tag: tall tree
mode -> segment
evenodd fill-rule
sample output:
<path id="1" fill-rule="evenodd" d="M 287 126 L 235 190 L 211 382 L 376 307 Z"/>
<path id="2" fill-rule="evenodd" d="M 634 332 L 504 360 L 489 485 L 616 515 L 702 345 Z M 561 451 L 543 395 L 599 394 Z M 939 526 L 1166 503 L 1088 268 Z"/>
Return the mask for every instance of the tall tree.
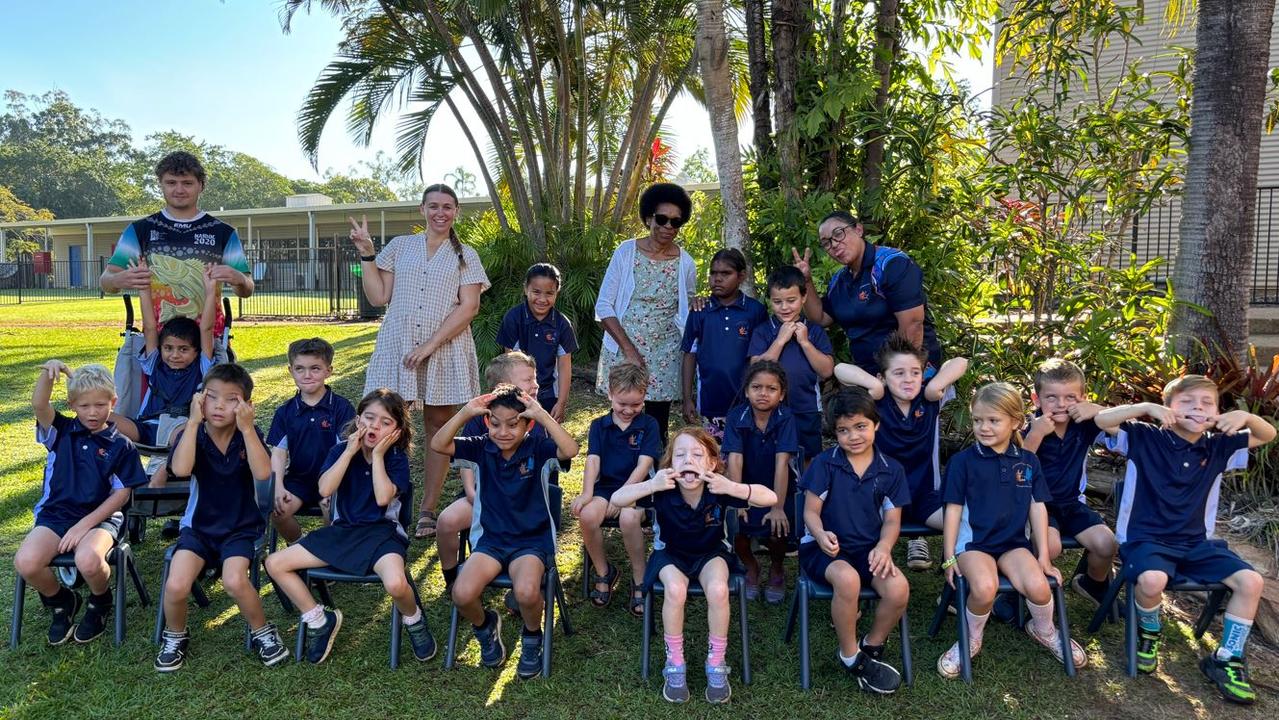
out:
<path id="1" fill-rule="evenodd" d="M 770 80 L 766 26 L 766 0 L 744 0 L 744 13 L 746 28 L 750 92 L 754 130 L 753 140 L 758 156 L 765 164 L 775 157 L 773 138 Z M 772 190 L 776 186 L 767 173 L 757 171 L 757 182 L 761 192 Z"/>
<path id="2" fill-rule="evenodd" d="M 720 194 L 724 210 L 724 242 L 729 247 L 741 249 L 747 258 L 751 257 L 749 232 L 738 136 L 732 73 L 729 64 L 729 44 L 724 23 L 724 9 L 722 0 L 697 0 L 697 54 L 700 62 L 703 88 L 710 117 L 720 188 Z"/>
<path id="3" fill-rule="evenodd" d="M 875 43 L 873 65 L 877 81 L 871 114 L 871 121 L 862 165 L 863 185 L 864 192 L 873 203 L 879 199 L 884 158 L 889 96 L 893 78 L 893 69 L 900 53 L 898 30 L 899 0 L 876 0 Z"/>
<path id="4" fill-rule="evenodd" d="M 1260 143 L 1275 0 L 1198 0 L 1195 62 L 1192 97 L 1190 146 L 1173 286 L 1180 298 L 1210 310 L 1210 316 L 1182 307 L 1175 316 L 1173 328 L 1181 352 L 1193 356 L 1198 342 L 1218 345 L 1241 360 L 1247 355 L 1248 337 L 1247 311 L 1251 281 Z"/>

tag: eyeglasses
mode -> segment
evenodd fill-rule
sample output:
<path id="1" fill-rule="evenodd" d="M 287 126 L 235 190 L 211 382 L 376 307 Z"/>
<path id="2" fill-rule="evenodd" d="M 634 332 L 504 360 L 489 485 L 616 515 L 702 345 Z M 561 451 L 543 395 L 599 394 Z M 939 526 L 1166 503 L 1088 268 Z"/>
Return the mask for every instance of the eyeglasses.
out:
<path id="1" fill-rule="evenodd" d="M 855 227 L 855 225 L 844 225 L 833 230 L 830 237 L 819 237 L 819 246 L 825 251 L 831 250 L 835 245 L 844 243 L 846 237 L 847 231 Z"/>
<path id="2" fill-rule="evenodd" d="M 669 224 L 672 229 L 678 230 L 687 221 L 683 218 L 678 216 L 673 217 L 658 213 L 652 217 L 656 225 L 664 227 Z"/>

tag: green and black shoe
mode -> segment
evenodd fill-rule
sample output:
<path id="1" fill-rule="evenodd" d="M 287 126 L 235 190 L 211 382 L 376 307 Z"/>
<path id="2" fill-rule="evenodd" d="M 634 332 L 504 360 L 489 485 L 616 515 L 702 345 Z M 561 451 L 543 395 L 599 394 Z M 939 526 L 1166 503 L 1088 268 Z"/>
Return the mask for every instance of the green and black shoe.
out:
<path id="1" fill-rule="evenodd" d="M 1161 639 L 1160 631 L 1152 631 L 1145 628 L 1138 628 L 1137 667 L 1138 671 L 1147 674 L 1152 673 L 1158 668 L 1158 656 Z"/>
<path id="2" fill-rule="evenodd" d="M 1204 657 L 1200 662 L 1199 666 L 1202 673 L 1215 684 L 1225 700 L 1238 704 L 1251 705 L 1256 701 L 1256 693 L 1249 681 L 1247 665 L 1242 657 L 1233 657 L 1225 661 L 1217 659 L 1215 654 Z"/>

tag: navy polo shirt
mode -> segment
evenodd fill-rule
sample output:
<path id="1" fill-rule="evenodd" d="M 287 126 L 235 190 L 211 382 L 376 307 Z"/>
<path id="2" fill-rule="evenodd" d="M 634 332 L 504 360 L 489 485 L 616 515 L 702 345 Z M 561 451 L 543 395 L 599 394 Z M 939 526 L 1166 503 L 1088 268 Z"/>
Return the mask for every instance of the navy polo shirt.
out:
<path id="1" fill-rule="evenodd" d="M 721 449 L 725 457 L 734 452 L 743 455 L 742 482 L 759 484 L 772 488 L 775 480 L 775 457 L 777 453 L 789 453 L 793 458 L 800 452 L 792 410 L 783 405 L 776 408 L 769 417 L 764 430 L 760 431 L 756 425 L 754 411 L 748 403 L 733 408 L 726 418 L 723 443 Z M 792 483 L 788 488 L 792 493 L 795 487 Z"/>
<path id="2" fill-rule="evenodd" d="M 222 538 L 239 533 L 260 534 L 264 528 L 264 522 L 256 500 L 253 475 L 248 461 L 244 437 L 239 428 L 235 429 L 224 454 L 207 434 L 206 423 L 201 423 L 197 430 L 195 453 L 190 494 L 186 510 L 181 522 L 181 527 L 190 528 L 207 537 Z M 169 463 L 173 463 L 173 453 L 186 430 L 185 426 L 177 434 L 174 447 L 170 452 Z M 255 427 L 259 440 L 263 440 L 262 432 Z"/>
<path id="3" fill-rule="evenodd" d="M 1010 442 L 1004 453 L 997 453 L 979 443 L 973 445 L 952 457 L 947 465 L 943 494 L 944 503 L 962 505 L 963 511 L 956 549 L 956 554 L 972 548 L 994 550 L 1025 543 L 1030 509 L 1033 502 L 1047 502 L 1050 498 L 1040 464 L 1035 455 Z"/>
<path id="4" fill-rule="evenodd" d="M 600 457 L 600 472 L 595 484 L 596 489 L 602 488 L 615 490 L 624 484 L 635 469 L 641 455 L 647 455 L 657 462 L 662 452 L 662 448 L 659 425 L 653 417 L 643 413 L 636 416 L 624 431 L 615 422 L 611 412 L 592 420 L 588 435 L 588 454 Z"/>
<path id="5" fill-rule="evenodd" d="M 716 495 L 704 487 L 696 505 L 688 505 L 678 487 L 657 492 L 638 501 L 637 505 L 655 509 L 653 550 L 665 549 L 688 557 L 703 557 L 723 551 L 731 551 L 726 521 L 729 508 L 744 508 L 749 506 L 746 500 L 726 495 Z"/>
<path id="6" fill-rule="evenodd" d="M 550 520 L 541 482 L 541 471 L 546 462 L 557 457 L 558 452 L 555 442 L 547 438 L 535 438 L 527 435 L 509 459 L 503 458 L 500 448 L 487 435 L 476 437 L 455 437 L 455 458 L 477 463 L 476 486 L 471 542 L 477 548 L 482 541 L 486 544 L 505 549 L 544 545 L 550 542 Z"/>
<path id="7" fill-rule="evenodd" d="M 820 376 L 812 366 L 797 340 L 793 338 L 784 346 L 778 360 L 787 374 L 788 392 L 786 398 L 788 404 L 795 413 L 807 413 L 820 412 Z M 782 323 L 773 315 L 753 330 L 748 352 L 749 357 L 763 355 L 777 338 Z M 827 334 L 821 326 L 805 318 L 803 322 L 806 326 L 810 342 L 824 354 L 833 355 L 833 347 Z"/>
<path id="8" fill-rule="evenodd" d="M 854 364 L 872 374 L 880 373 L 880 369 L 874 358 L 876 352 L 891 333 L 897 330 L 898 322 L 895 313 L 925 305 L 924 334 L 924 347 L 928 350 L 929 362 L 939 368 L 941 355 L 932 317 L 928 310 L 921 269 L 909 256 L 902 254 L 886 262 L 878 284 L 872 282 L 872 272 L 879 246 L 866 242 L 860 269 L 855 276 L 845 267 L 836 272 L 828 286 L 828 292 L 822 299 L 823 310 L 843 328 L 847 336 Z"/>
<path id="9" fill-rule="evenodd" d="M 197 359 L 185 368 L 176 370 L 166 365 L 160 357 L 160 353 L 157 349 L 149 353 L 144 350 L 140 355 L 140 366 L 147 380 L 147 389 L 141 404 L 138 419 L 151 419 L 167 413 L 175 417 L 184 417 L 188 416 L 191 399 L 201 384 L 205 373 L 214 365 L 214 360 L 199 352 Z"/>
<path id="10" fill-rule="evenodd" d="M 73 525 L 94 511 L 117 489 L 143 486 L 148 482 L 138 453 L 131 441 L 117 431 L 114 423 L 109 423 L 97 433 L 90 432 L 76 418 L 56 413 L 48 429 L 36 425 L 36 440 L 48 451 L 41 496 L 34 509 L 36 524 L 43 522 L 53 525 Z"/>
<path id="11" fill-rule="evenodd" d="M 824 529 L 837 535 L 841 551 L 857 551 L 869 549 L 879 542 L 885 512 L 909 504 L 910 497 L 904 472 L 900 464 L 876 449 L 873 458 L 864 475 L 858 476 L 841 447 L 837 446 L 824 451 L 812 462 L 800 481 L 800 488 L 823 499 L 821 517 Z M 805 524 L 805 532 L 800 544 L 816 541 Z"/>
<path id="12" fill-rule="evenodd" d="M 378 505 L 372 479 L 372 464 L 365 459 L 363 451 L 357 452 L 351 457 L 345 474 L 334 496 L 332 525 L 350 527 L 370 525 L 385 521 L 393 523 L 402 536 L 408 537 L 399 522 L 402 499 L 412 492 L 412 485 L 408 455 L 398 448 L 392 448 L 382 458 L 387 475 L 398 491 L 396 497 L 384 507 Z M 346 450 L 348 441 L 344 441 L 329 449 L 321 465 L 320 474 L 332 467 Z"/>
<path id="13" fill-rule="evenodd" d="M 875 437 L 875 448 L 899 463 L 904 470 L 911 497 L 915 497 L 928 490 L 940 490 L 941 483 L 939 449 L 939 420 L 942 407 L 956 396 L 953 386 L 946 390 L 941 401 L 928 401 L 922 388 L 912 401 L 908 410 L 904 413 L 886 388 L 882 398 L 876 402 L 880 418 L 880 426 Z"/>
<path id="14" fill-rule="evenodd" d="M 1241 432 L 1231 435 L 1214 431 L 1206 432 L 1192 445 L 1172 431 L 1145 422 L 1129 421 L 1122 424 L 1110 447 L 1128 458 L 1116 528 L 1118 542 L 1156 541 L 1164 544 L 1190 546 L 1214 535 L 1222 472 L 1247 468 L 1249 433 Z"/>
<path id="15" fill-rule="evenodd" d="M 1050 432 L 1041 442 L 1035 454 L 1040 462 L 1052 503 L 1061 504 L 1076 502 L 1085 502 L 1084 494 L 1087 482 L 1086 462 L 1090 446 L 1099 440 L 1102 432 L 1092 419 L 1078 423 L 1072 420 L 1067 425 L 1064 436 L 1059 437 L 1055 431 Z M 1036 412 L 1035 417 L 1041 416 L 1043 412 Z M 1023 435 L 1029 432 L 1029 426 Z"/>
<path id="16" fill-rule="evenodd" d="M 318 403 L 309 406 L 303 399 L 300 392 L 275 411 L 266 439 L 267 445 L 287 450 L 290 455 L 285 479 L 295 480 L 314 486 L 327 466 L 326 455 L 338 443 L 340 431 L 355 417 L 354 408 L 347 399 L 326 388 L 326 393 Z"/>
<path id="17" fill-rule="evenodd" d="M 686 322 L 681 346 L 683 351 L 697 355 L 697 410 L 704 416 L 712 418 L 724 417 L 737 399 L 750 356 L 749 349 L 753 330 L 769 318 L 766 309 L 758 300 L 739 293 L 737 301 L 724 306 L 718 298 L 712 297 L 703 310 L 691 312 Z"/>
<path id="18" fill-rule="evenodd" d="M 565 316 L 553 307 L 544 319 L 538 320 L 525 302 L 510 309 L 504 316 L 496 337 L 497 344 L 504 348 L 521 351 L 533 357 L 537 367 L 537 379 L 539 386 L 538 401 L 549 409 L 557 400 L 557 361 L 560 356 L 575 353 L 579 347 L 571 324 Z"/>

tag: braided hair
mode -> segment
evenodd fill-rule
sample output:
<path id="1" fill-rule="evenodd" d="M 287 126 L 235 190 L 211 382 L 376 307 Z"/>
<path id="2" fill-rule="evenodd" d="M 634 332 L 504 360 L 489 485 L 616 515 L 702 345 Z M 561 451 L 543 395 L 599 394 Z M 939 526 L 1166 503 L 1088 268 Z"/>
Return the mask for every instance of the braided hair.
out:
<path id="1" fill-rule="evenodd" d="M 445 194 L 451 197 L 456 205 L 460 202 L 456 193 L 450 186 L 441 183 L 430 185 L 424 189 L 422 197 L 422 206 L 425 206 L 428 196 L 433 193 L 440 193 Z M 458 260 L 459 267 L 465 268 L 466 266 L 462 245 L 458 236 L 454 228 L 450 226 L 449 235 L 450 245 Z"/>

